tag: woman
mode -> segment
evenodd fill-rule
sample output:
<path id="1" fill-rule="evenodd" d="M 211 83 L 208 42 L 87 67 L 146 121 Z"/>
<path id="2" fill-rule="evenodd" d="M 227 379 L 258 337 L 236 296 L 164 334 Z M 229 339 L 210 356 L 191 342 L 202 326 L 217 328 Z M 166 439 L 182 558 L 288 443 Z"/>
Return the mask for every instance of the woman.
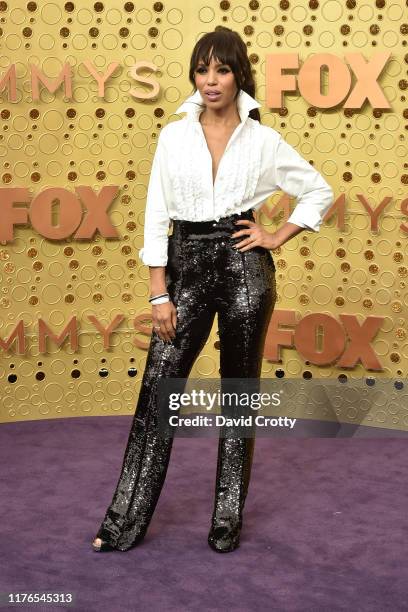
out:
<path id="1" fill-rule="evenodd" d="M 147 197 L 143 248 L 140 253 L 143 263 L 149 265 L 153 329 L 137 406 L 116 490 L 93 544 L 95 551 L 128 550 L 141 541 L 145 535 L 165 480 L 173 438 L 159 435 L 157 389 L 158 380 L 164 377 L 187 378 L 210 333 L 216 312 L 219 326 L 221 378 L 259 379 L 266 333 L 276 300 L 275 267 L 270 251 L 277 248 L 305 229 L 318 231 L 323 217 L 333 200 L 332 190 L 319 173 L 282 139 L 277 131 L 260 123 L 259 104 L 253 97 L 255 87 L 245 44 L 238 34 L 224 27 L 204 35 L 196 44 L 191 57 L 189 79 L 197 90 L 175 112 L 188 112 L 185 118 L 169 123 L 161 130 L 152 166 Z M 208 540 L 210 547 L 217 552 L 230 552 L 238 547 L 254 449 L 254 437 L 220 436 L 219 443 L 214 508 Z M 300 198 L 287 223 L 272 235 L 255 222 L 253 213 L 277 188 Z M 173 234 L 168 236 L 170 220 L 173 224 Z"/>

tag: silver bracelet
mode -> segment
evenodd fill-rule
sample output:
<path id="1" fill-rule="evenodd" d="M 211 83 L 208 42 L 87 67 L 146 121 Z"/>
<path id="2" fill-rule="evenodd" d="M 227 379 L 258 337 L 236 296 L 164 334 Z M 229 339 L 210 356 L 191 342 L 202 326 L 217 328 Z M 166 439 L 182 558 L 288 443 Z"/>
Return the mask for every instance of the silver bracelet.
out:
<path id="1" fill-rule="evenodd" d="M 165 293 L 159 294 L 156 296 L 151 297 L 149 298 L 149 302 L 152 302 L 152 300 L 156 300 L 154 299 L 161 297 L 170 295 L 166 292 Z"/>
<path id="2" fill-rule="evenodd" d="M 168 302 L 170 301 L 168 294 L 167 295 L 159 296 L 155 297 L 157 298 L 151 298 L 153 299 L 149 300 L 152 305 L 156 305 Z"/>

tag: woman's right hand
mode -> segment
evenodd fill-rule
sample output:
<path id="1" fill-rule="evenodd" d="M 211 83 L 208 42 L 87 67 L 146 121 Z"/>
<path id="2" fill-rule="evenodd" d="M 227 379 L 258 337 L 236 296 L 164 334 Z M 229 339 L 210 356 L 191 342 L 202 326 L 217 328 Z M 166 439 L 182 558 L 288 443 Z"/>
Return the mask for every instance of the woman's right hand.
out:
<path id="1" fill-rule="evenodd" d="M 162 304 L 152 305 L 152 323 L 154 329 L 162 340 L 169 341 L 175 337 L 175 330 L 177 322 L 177 311 L 172 301 L 170 301 Z"/>

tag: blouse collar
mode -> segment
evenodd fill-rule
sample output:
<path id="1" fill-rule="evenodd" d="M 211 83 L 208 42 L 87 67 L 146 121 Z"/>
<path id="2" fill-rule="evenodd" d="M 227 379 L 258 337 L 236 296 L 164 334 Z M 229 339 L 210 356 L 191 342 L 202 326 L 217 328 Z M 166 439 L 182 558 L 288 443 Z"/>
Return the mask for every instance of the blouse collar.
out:
<path id="1" fill-rule="evenodd" d="M 199 116 L 205 105 L 202 97 L 198 89 L 194 94 L 189 97 L 176 109 L 175 113 L 186 112 L 189 119 L 193 121 L 199 121 Z M 237 99 L 237 107 L 241 122 L 245 121 L 249 115 L 250 110 L 261 107 L 260 103 L 246 92 L 244 90 L 240 89 Z"/>

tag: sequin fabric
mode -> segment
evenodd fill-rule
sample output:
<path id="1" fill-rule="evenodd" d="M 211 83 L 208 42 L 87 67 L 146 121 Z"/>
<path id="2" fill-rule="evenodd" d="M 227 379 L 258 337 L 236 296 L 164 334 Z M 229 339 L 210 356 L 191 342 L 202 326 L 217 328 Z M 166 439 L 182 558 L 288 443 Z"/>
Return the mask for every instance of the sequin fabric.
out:
<path id="1" fill-rule="evenodd" d="M 166 276 L 167 289 L 177 310 L 176 337 L 170 342 L 163 341 L 153 329 L 137 404 L 116 489 L 96 537 L 101 538 L 117 550 L 125 551 L 136 545 L 145 535 L 157 503 L 166 475 L 174 437 L 159 435 L 158 403 L 156 399 L 158 380 L 162 377 L 188 378 L 192 367 L 208 338 L 217 312 L 220 347 L 220 378 L 246 378 L 259 379 L 266 333 L 276 300 L 275 267 L 271 253 L 262 247 L 257 247 L 241 253 L 232 247 L 243 238 L 233 238 L 231 234 L 244 226 L 235 225 L 234 221 L 241 218 L 255 220 L 251 210 L 207 222 L 173 221 L 173 234 L 169 237 Z M 254 437 L 232 438 L 224 427 L 219 438 L 213 515 L 210 536 L 214 536 L 214 528 L 224 524 L 227 535 L 239 531 L 244 504 L 248 489 L 255 441 Z M 216 546 L 223 547 L 222 538 L 218 538 Z M 225 550 L 230 545 L 227 537 L 225 541 Z"/>

